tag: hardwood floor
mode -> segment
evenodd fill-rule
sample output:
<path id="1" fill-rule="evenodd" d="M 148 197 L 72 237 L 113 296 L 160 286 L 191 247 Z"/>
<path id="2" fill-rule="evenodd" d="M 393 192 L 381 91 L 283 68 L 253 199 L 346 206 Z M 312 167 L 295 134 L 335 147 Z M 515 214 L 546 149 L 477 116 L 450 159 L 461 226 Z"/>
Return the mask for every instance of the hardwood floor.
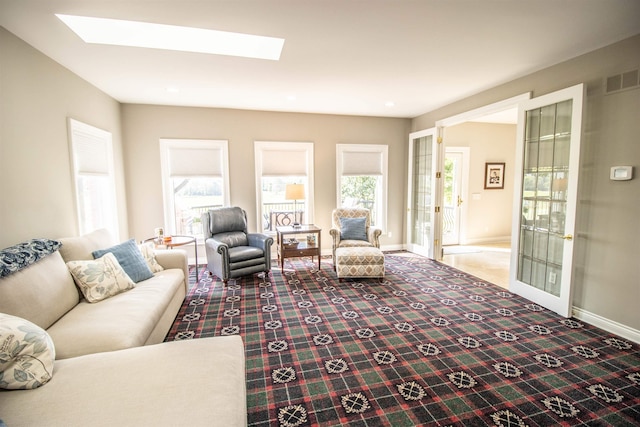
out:
<path id="1" fill-rule="evenodd" d="M 511 250 L 509 242 L 495 244 L 462 246 L 444 246 L 444 252 L 443 263 L 480 278 L 500 286 L 506 289 L 509 285 L 509 271 Z"/>

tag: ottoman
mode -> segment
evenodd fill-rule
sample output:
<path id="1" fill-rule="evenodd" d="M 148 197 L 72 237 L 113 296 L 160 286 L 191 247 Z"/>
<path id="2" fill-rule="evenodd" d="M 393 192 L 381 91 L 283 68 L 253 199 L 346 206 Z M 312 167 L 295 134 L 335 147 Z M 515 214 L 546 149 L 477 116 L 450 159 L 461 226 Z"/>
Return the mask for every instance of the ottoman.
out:
<path id="1" fill-rule="evenodd" d="M 375 247 L 345 247 L 343 248 L 337 248 L 335 252 L 336 258 L 334 261 L 338 278 L 357 277 L 371 277 L 384 278 L 384 255 L 381 250 Z"/>

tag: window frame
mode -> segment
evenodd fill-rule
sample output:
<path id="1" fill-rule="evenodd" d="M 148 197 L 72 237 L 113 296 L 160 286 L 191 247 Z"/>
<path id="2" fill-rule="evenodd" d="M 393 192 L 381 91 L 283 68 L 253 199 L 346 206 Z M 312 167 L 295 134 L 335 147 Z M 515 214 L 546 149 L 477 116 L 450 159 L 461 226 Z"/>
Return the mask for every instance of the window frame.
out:
<path id="1" fill-rule="evenodd" d="M 163 203 L 165 235 L 177 234 L 176 228 L 175 199 L 173 190 L 172 179 L 177 177 L 171 177 L 171 150 L 212 150 L 220 152 L 220 176 L 213 174 L 208 175 L 200 173 L 188 176 L 192 178 L 222 178 L 223 198 L 223 206 L 229 206 L 230 202 L 228 140 L 200 139 L 170 138 L 161 138 L 159 141 L 160 148 Z M 198 242 L 202 241 L 202 236 L 195 236 Z"/>
<path id="2" fill-rule="evenodd" d="M 262 213 L 262 183 L 264 164 L 264 153 L 268 151 L 278 151 L 303 152 L 305 159 L 305 167 L 306 175 L 304 175 L 305 193 L 304 208 L 305 215 L 303 223 L 314 224 L 314 142 L 291 142 L 269 141 L 254 141 L 256 189 L 256 230 L 263 230 Z M 297 176 L 302 177 L 303 175 L 281 175 L 284 176 Z"/>
<path id="3" fill-rule="evenodd" d="M 381 176 L 382 179 L 379 198 L 381 199 L 376 201 L 377 205 L 376 216 L 376 223 L 371 225 L 381 229 L 383 234 L 387 228 L 388 208 L 387 210 L 388 192 L 388 145 L 380 144 L 336 144 L 336 206 L 342 208 L 342 182 L 344 176 L 358 176 L 350 174 L 343 174 L 345 158 L 345 153 L 353 153 L 357 156 L 358 153 L 371 154 L 377 154 L 381 157 L 380 174 L 375 173 L 367 175 L 363 173 L 359 174 L 361 176 Z"/>
<path id="4" fill-rule="evenodd" d="M 76 225 L 79 235 L 88 234 L 96 229 L 105 228 L 114 236 L 119 236 L 119 224 L 113 143 L 112 133 L 68 117 L 69 150 L 71 170 L 73 178 L 73 187 L 76 212 Z M 79 186 L 79 178 L 90 176 L 102 176 L 106 178 L 107 186 L 107 195 L 100 191 L 99 198 L 111 206 L 110 218 L 96 226 L 90 226 L 84 222 L 83 212 L 86 201 L 81 198 L 83 193 Z M 81 172 L 83 165 L 87 167 L 87 163 L 93 163 L 93 167 L 101 170 Z M 96 159 L 105 161 L 103 165 L 96 165 Z"/>

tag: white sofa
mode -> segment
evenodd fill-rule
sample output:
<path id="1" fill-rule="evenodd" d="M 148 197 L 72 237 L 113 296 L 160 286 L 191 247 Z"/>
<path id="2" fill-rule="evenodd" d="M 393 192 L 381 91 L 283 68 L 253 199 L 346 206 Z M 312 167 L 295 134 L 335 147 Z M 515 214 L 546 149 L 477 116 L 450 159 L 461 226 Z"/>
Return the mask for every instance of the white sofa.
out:
<path id="1" fill-rule="evenodd" d="M 0 390 L 0 418 L 8 427 L 42 425 L 52 426 L 145 425 L 246 425 L 246 405 L 244 349 L 241 337 L 220 337 L 163 343 L 188 291 L 188 275 L 186 255 L 182 250 L 157 251 L 155 258 L 164 269 L 153 274 L 151 278 L 136 283 L 134 288 L 94 303 L 87 302 L 77 288 L 65 262 L 76 260 L 91 260 L 93 250 L 108 248 L 114 243 L 106 231 L 102 230 L 80 237 L 57 239 L 63 244 L 60 249 L 27 267 L 0 279 L 0 312 L 27 320 L 47 331 L 55 348 L 55 360 L 51 379 L 40 387 L 28 390 Z"/>

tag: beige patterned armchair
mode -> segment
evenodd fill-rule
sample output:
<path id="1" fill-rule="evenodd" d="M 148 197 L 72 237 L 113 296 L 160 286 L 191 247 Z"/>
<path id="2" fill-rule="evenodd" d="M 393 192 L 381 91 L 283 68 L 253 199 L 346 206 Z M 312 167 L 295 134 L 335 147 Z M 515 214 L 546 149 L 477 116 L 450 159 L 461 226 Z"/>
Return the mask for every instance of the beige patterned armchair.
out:
<path id="1" fill-rule="evenodd" d="M 333 240 L 332 247 L 332 252 L 335 269 L 336 249 L 350 247 L 371 247 L 380 248 L 379 237 L 381 234 L 381 229 L 371 226 L 370 213 L 369 209 L 359 208 L 338 208 L 333 210 L 332 215 L 332 228 L 329 230 Z M 364 236 L 361 237 L 367 240 L 347 238 L 344 238 L 341 218 L 345 219 L 364 218 Z M 345 237 L 354 237 L 349 235 Z"/>

